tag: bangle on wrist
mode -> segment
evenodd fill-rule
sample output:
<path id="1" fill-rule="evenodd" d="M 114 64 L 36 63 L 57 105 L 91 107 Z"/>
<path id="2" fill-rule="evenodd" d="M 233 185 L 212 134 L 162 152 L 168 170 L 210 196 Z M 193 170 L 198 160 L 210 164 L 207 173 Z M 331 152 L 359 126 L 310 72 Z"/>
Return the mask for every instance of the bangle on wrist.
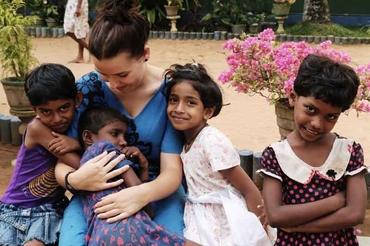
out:
<path id="1" fill-rule="evenodd" d="M 77 190 L 69 183 L 68 178 L 70 174 L 74 172 L 75 171 L 71 171 L 67 173 L 65 177 L 65 186 L 66 190 L 67 190 L 73 194 L 76 194 L 80 192 L 81 191 Z"/>

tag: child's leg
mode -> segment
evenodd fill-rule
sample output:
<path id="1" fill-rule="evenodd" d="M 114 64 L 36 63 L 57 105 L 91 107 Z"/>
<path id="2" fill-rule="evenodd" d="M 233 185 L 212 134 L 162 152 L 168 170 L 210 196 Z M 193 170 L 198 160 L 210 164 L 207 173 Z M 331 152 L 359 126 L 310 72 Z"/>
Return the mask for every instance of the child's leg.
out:
<path id="1" fill-rule="evenodd" d="M 174 193 L 168 197 L 157 202 L 153 203 L 154 215 L 154 221 L 169 231 L 177 234 L 183 237 L 184 224 L 183 219 L 185 199 L 185 194 L 184 190 L 181 185 L 178 190 Z"/>
<path id="2" fill-rule="evenodd" d="M 67 35 L 69 36 L 78 43 L 78 53 L 76 58 L 69 62 L 74 63 L 84 63 L 84 59 L 83 54 L 85 48 L 88 49 L 88 46 L 86 41 L 85 38 L 79 39 L 76 37 L 74 33 L 68 32 Z"/>
<path id="3" fill-rule="evenodd" d="M 59 242 L 59 246 L 81 246 L 85 245 L 85 236 L 87 232 L 87 222 L 84 216 L 82 202 L 80 196 L 74 196 L 64 212 L 62 226 L 61 226 Z"/>

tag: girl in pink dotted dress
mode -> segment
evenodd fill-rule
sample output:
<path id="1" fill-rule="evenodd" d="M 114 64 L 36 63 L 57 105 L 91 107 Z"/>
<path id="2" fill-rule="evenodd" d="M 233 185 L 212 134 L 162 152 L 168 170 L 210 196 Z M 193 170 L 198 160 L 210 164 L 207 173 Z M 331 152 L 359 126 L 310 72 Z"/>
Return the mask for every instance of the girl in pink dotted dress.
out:
<path id="1" fill-rule="evenodd" d="M 184 133 L 185 143 L 180 156 L 183 162 L 183 167 L 188 189 L 188 194 L 185 206 L 184 220 L 185 224 L 184 237 L 204 246 L 226 246 L 230 245 L 251 246 L 266 246 L 272 245 L 261 223 L 255 214 L 261 215 L 258 205 L 262 204 L 262 198 L 258 189 L 240 166 L 239 155 L 228 138 L 217 129 L 207 124 L 207 120 L 218 115 L 222 106 L 222 95 L 219 87 L 210 77 L 202 65 L 198 64 L 187 64 L 183 66 L 175 64 L 167 73 L 169 80 L 167 89 L 168 104 L 167 113 L 174 128 Z"/>
<path id="2" fill-rule="evenodd" d="M 337 245 L 358 245 L 353 226 L 361 224 L 365 216 L 366 202 L 366 186 L 364 177 L 366 170 L 364 163 L 363 152 L 360 144 L 331 132 L 342 112 L 350 108 L 356 96 L 359 83 L 359 79 L 353 70 L 348 66 L 336 63 L 324 57 L 309 55 L 301 64 L 294 86 L 294 90 L 289 97 L 289 103 L 294 109 L 295 130 L 283 140 L 272 144 L 264 150 L 261 161 L 262 169 L 260 170 L 264 175 L 263 195 L 268 219 L 271 225 L 278 228 L 277 238 L 275 244 L 287 246 L 322 245 L 326 246 Z"/>

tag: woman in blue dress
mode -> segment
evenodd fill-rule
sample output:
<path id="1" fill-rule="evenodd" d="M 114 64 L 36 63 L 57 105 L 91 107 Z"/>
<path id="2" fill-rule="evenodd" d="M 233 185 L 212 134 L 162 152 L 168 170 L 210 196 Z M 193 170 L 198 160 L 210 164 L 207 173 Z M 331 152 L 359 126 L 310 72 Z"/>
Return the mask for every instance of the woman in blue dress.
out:
<path id="1" fill-rule="evenodd" d="M 149 29 L 147 22 L 138 12 L 136 1 L 107 0 L 98 11 L 98 16 L 91 30 L 89 41 L 89 48 L 96 71 L 87 74 L 77 81 L 77 88 L 83 95 L 83 101 L 77 110 L 76 117 L 70 131 L 71 136 L 77 136 L 77 124 L 79 115 L 90 105 L 95 105 L 112 107 L 118 110 L 130 120 L 126 139 L 129 145 L 137 146 L 149 161 L 149 174 L 152 181 L 128 188 L 104 197 L 101 202 L 97 203 L 95 211 L 100 219 L 105 219 L 109 222 L 121 220 L 137 212 L 150 202 L 154 211 L 154 221 L 168 230 L 182 235 L 183 227 L 183 218 L 184 192 L 181 186 L 182 174 L 182 165 L 179 156 L 182 145 L 182 140 L 180 136 L 172 127 L 166 115 L 165 83 L 163 79 L 163 70 L 147 63 L 150 56 L 150 50 L 147 44 Z M 124 172 L 122 168 L 109 172 L 119 160 L 108 160 L 113 157 L 104 153 L 75 171 L 70 167 L 62 163 L 58 164 L 56 168 L 56 176 L 59 183 L 74 191 L 79 190 L 96 191 L 114 187 L 123 182 L 122 179 L 109 184 L 108 180 Z M 78 195 L 73 197 L 72 201 L 65 211 L 61 232 L 59 245 L 84 245 L 84 236 L 87 230 L 86 220 L 83 216 L 81 200 Z"/>

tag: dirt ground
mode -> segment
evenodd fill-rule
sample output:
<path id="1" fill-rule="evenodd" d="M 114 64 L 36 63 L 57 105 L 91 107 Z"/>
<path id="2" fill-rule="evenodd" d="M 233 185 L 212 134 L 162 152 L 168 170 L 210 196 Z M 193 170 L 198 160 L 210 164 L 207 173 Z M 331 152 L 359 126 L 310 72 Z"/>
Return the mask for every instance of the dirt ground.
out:
<path id="1" fill-rule="evenodd" d="M 274 108 L 259 96 L 251 96 L 235 93 L 231 87 L 223 86 L 225 101 L 229 106 L 224 107 L 220 115 L 209 122 L 225 133 L 238 149 L 247 149 L 257 152 L 262 151 L 269 144 L 279 139 L 278 131 L 275 120 Z M 151 49 L 150 63 L 165 68 L 174 63 L 185 63 L 194 61 L 205 64 L 212 75 L 216 78 L 226 68 L 225 55 L 222 49 L 222 41 L 204 40 L 152 40 L 148 43 Z M 33 39 L 34 53 L 40 63 L 49 62 L 60 63 L 69 67 L 77 78 L 94 68 L 91 63 L 77 64 L 67 63 L 74 58 L 77 51 L 77 46 L 73 41 L 66 37 L 59 39 Z M 357 115 L 355 111 L 350 111 L 348 115 L 342 115 L 334 130 L 341 135 L 354 139 L 362 144 L 365 154 L 365 163 L 370 164 L 369 158 L 370 150 L 370 123 L 370 114 L 361 113 Z M 0 144 L 0 195 L 4 192 L 12 171 L 10 160 L 15 158 L 17 148 L 9 145 Z M 351 54 L 354 64 L 365 64 L 370 62 L 370 45 L 344 45 L 336 47 Z M 0 113 L 7 114 L 9 110 L 3 90 L 0 87 Z M 370 237 L 370 209 L 365 223 L 361 228 Z M 89 59 L 87 53 L 85 59 Z"/>

